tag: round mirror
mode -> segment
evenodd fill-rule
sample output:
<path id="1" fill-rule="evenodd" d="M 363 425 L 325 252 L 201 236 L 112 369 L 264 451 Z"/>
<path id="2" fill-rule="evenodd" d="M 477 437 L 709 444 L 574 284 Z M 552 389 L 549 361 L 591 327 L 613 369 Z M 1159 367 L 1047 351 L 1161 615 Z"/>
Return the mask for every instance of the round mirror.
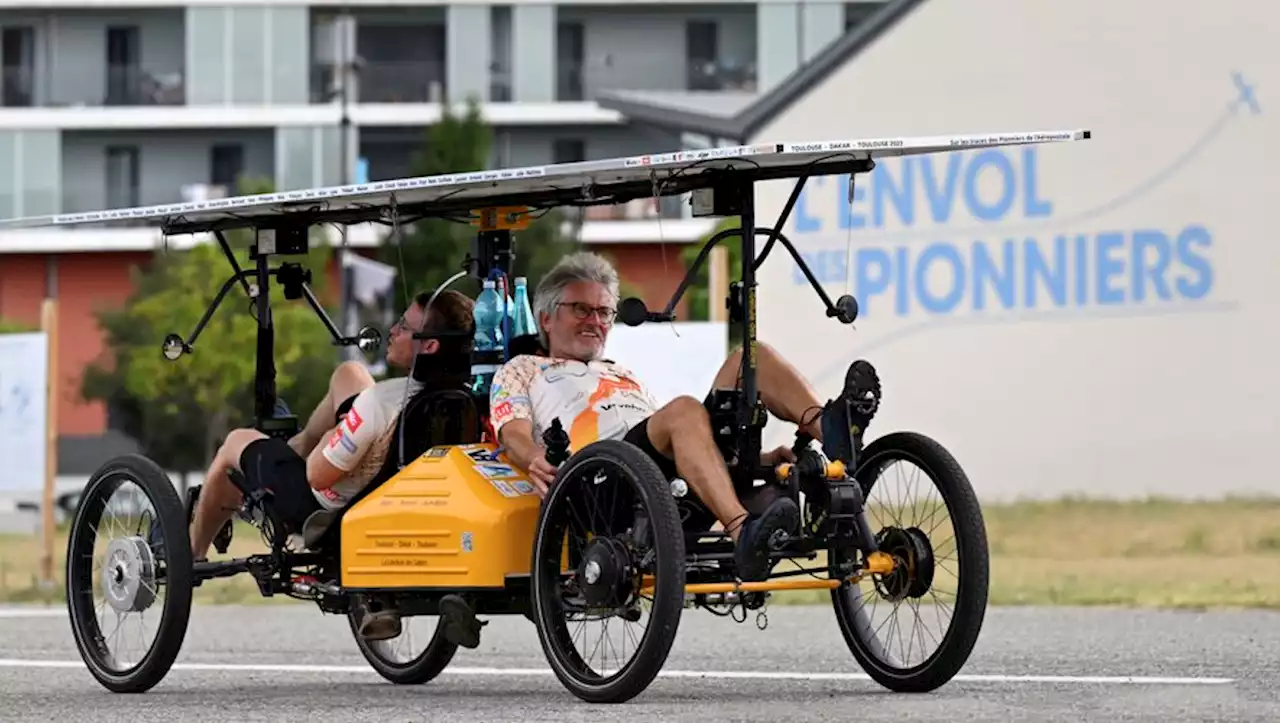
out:
<path id="1" fill-rule="evenodd" d="M 357 339 L 357 346 L 363 352 L 367 353 L 378 349 L 381 343 L 381 333 L 375 328 L 371 326 L 365 326 L 359 331 Z"/>
<path id="2" fill-rule="evenodd" d="M 165 358 L 171 361 L 177 360 L 185 351 L 185 345 L 181 336 L 171 333 L 165 337 L 162 346 L 162 351 Z"/>

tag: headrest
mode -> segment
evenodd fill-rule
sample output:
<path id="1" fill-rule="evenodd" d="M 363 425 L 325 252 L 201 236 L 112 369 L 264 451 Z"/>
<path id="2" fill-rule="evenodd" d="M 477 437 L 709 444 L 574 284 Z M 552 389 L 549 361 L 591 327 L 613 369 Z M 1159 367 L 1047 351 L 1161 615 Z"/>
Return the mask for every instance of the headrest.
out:
<path id="1" fill-rule="evenodd" d="M 414 338 L 425 339 L 435 339 L 439 344 L 439 348 L 433 353 L 422 353 L 417 356 L 412 371 L 412 378 L 416 381 L 436 387 L 459 387 L 467 385 L 471 377 L 472 352 L 474 341 L 470 335 L 445 332 L 437 334 L 417 334 Z"/>

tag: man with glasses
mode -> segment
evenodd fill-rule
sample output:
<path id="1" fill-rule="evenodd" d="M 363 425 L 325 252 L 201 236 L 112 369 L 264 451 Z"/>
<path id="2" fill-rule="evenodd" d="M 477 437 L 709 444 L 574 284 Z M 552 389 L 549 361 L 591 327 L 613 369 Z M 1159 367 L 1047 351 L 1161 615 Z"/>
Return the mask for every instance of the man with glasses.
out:
<path id="1" fill-rule="evenodd" d="M 710 424 L 709 401 L 683 395 L 660 407 L 644 385 L 629 370 L 603 356 L 607 335 L 615 320 L 620 283 L 615 269 L 599 256 L 585 252 L 567 256 L 541 279 L 533 302 L 544 354 L 516 355 L 497 372 L 491 386 L 491 423 L 512 462 L 524 470 L 543 496 L 557 472 L 546 460 L 541 435 L 557 417 L 569 435 L 571 452 L 600 439 L 624 439 L 648 454 L 669 479 L 683 478 L 735 541 L 738 576 L 745 581 L 766 579 L 770 567 L 768 541 L 776 530 L 798 533 L 799 511 L 793 500 L 775 495 L 746 500 L 751 512 L 738 497 Z M 781 419 L 796 423 L 821 443 L 828 458 L 850 462 L 848 432 L 854 425 L 865 429 L 871 414 L 851 416 L 844 398 L 866 388 L 879 397 L 879 384 L 871 365 L 862 360 L 853 363 L 842 395 L 823 404 L 797 370 L 766 344 L 758 343 L 757 378 L 761 397 L 768 410 Z M 713 383 L 713 389 L 734 389 L 740 385 L 741 351 L 737 350 L 724 362 Z M 762 454 L 761 465 L 771 466 L 795 458 L 786 446 Z"/>
<path id="2" fill-rule="evenodd" d="M 287 524 L 300 525 L 309 513 L 319 508 L 336 509 L 345 506 L 376 475 L 384 460 L 404 401 L 421 389 L 422 383 L 406 376 L 376 382 L 362 363 L 345 361 L 334 370 L 325 396 L 311 414 L 304 428 L 286 443 L 251 428 L 230 430 L 218 452 L 199 492 L 190 532 L 192 555 L 202 560 L 217 536 L 229 534 L 225 526 L 240 503 L 240 494 L 227 477 L 230 467 L 242 471 L 250 485 L 271 487 Z M 412 335 L 419 331 L 473 331 L 473 300 L 457 291 L 444 291 L 426 309 L 431 294 L 420 294 L 388 333 L 387 364 L 409 370 L 416 356 L 436 354 L 442 347 L 438 340 L 415 340 Z"/>

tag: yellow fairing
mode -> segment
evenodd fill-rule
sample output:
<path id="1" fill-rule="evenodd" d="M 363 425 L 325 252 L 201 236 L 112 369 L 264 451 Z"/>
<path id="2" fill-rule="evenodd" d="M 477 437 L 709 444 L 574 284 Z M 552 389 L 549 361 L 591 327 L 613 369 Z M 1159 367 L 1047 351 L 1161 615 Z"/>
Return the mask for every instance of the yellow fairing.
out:
<path id="1" fill-rule="evenodd" d="M 529 573 L 540 501 L 530 481 L 490 444 L 434 447 L 346 511 L 342 519 L 342 586 L 352 588 L 502 588 L 508 575 Z"/>

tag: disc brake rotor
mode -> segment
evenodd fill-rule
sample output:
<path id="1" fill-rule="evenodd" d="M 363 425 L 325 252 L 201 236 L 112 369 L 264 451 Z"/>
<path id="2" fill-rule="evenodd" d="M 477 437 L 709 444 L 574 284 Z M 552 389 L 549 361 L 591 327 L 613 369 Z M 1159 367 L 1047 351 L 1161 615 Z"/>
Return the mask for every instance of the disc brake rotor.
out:
<path id="1" fill-rule="evenodd" d="M 109 544 L 102 566 L 104 590 L 108 604 L 119 613 L 140 612 L 148 608 L 156 599 L 156 573 L 153 553 L 145 540 L 137 535 L 112 540 Z"/>

